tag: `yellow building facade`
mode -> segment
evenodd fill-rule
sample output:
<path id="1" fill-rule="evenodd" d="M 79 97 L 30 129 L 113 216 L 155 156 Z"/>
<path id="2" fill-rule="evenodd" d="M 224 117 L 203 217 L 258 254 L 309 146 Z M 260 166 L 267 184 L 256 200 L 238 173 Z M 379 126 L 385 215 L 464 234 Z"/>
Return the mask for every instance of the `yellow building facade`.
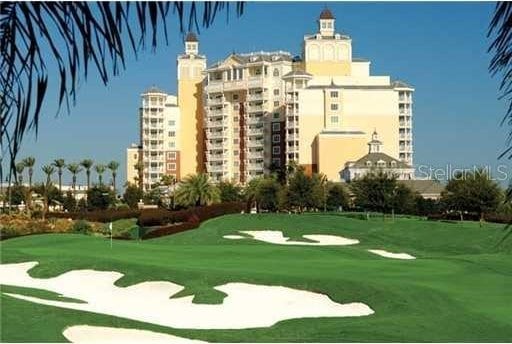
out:
<path id="1" fill-rule="evenodd" d="M 318 17 L 316 33 L 303 36 L 301 57 L 282 51 L 266 52 L 232 53 L 222 60 L 207 66 L 206 56 L 199 54 L 199 43 L 195 35 L 189 34 L 185 41 L 185 53 L 177 57 L 178 104 L 180 120 L 179 145 L 179 159 L 176 173 L 182 178 L 190 174 L 205 172 L 216 182 L 224 180 L 243 184 L 253 179 L 283 168 L 292 161 L 302 166 L 309 173 L 324 173 L 329 180 L 338 181 L 342 179 L 342 171 L 348 163 L 359 159 L 367 153 L 367 143 L 376 130 L 382 142 L 382 152 L 408 165 L 413 166 L 412 87 L 402 81 L 394 81 L 388 76 L 371 75 L 369 60 L 353 57 L 351 38 L 347 35 L 336 32 L 334 15 L 325 8 Z"/>

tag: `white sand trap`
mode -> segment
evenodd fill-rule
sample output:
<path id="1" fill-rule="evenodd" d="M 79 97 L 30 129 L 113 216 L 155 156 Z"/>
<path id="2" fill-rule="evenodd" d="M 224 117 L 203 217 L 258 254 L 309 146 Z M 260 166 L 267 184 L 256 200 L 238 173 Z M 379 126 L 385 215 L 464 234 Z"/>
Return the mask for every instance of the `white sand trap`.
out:
<path id="1" fill-rule="evenodd" d="M 223 238 L 228 239 L 236 240 L 239 239 L 245 239 L 245 237 L 240 235 L 224 235 Z"/>
<path id="2" fill-rule="evenodd" d="M 20 299 L 46 305 L 111 315 L 170 327 L 196 329 L 238 329 L 260 327 L 269 327 L 282 320 L 313 317 L 333 317 L 366 316 L 375 312 L 365 304 L 357 302 L 344 304 L 335 303 L 328 296 L 312 292 L 277 286 L 267 286 L 242 283 L 228 283 L 214 288 L 227 294 L 222 304 L 192 304 L 193 296 L 188 296 L 170 299 L 171 296 L 181 291 L 183 287 L 171 282 L 157 281 L 145 282 L 126 287 L 117 287 L 113 283 L 124 275 L 118 272 L 87 270 L 73 270 L 53 278 L 45 279 L 32 278 L 27 272 L 38 262 L 28 262 L 15 264 L 0 264 L 0 284 L 42 289 L 52 291 L 66 297 L 85 301 L 86 303 L 65 302 L 9 293 L 4 294 Z"/>
<path id="3" fill-rule="evenodd" d="M 407 253 L 394 253 L 383 250 L 377 249 L 370 249 L 369 252 L 379 255 L 383 257 L 397 259 L 404 259 L 408 260 L 415 259 L 417 258 Z"/>
<path id="4" fill-rule="evenodd" d="M 358 244 L 360 240 L 345 238 L 340 236 L 315 234 L 307 235 L 303 235 L 302 237 L 313 241 L 315 242 L 293 241 L 283 235 L 282 231 L 268 230 L 261 231 L 240 231 L 242 233 L 250 235 L 253 239 L 269 243 L 283 245 L 292 245 L 315 246 L 341 246 Z"/>
<path id="5" fill-rule="evenodd" d="M 129 329 L 121 328 L 106 327 L 83 325 L 67 327 L 63 332 L 64 337 L 73 343 L 164 343 L 187 344 L 193 344 L 208 343 L 203 341 L 188 339 L 168 334 L 159 333 L 146 330 Z"/>

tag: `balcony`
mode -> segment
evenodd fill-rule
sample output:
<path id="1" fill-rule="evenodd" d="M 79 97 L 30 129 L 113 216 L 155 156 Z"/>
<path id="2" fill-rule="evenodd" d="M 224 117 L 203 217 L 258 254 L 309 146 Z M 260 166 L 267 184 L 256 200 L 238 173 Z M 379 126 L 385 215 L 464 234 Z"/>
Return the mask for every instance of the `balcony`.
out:
<path id="1" fill-rule="evenodd" d="M 247 170 L 250 171 L 262 171 L 264 170 L 264 166 L 263 162 L 261 163 L 251 163 L 247 165 Z"/>
<path id="2" fill-rule="evenodd" d="M 223 172 L 227 171 L 227 166 L 223 165 L 224 164 L 221 164 L 217 165 L 209 165 L 207 168 L 209 173 L 210 172 Z"/>
<path id="3" fill-rule="evenodd" d="M 247 82 L 247 88 L 263 88 L 264 83 L 264 79 L 263 76 L 252 76 L 254 77 L 249 77 L 249 79 Z"/>
<path id="4" fill-rule="evenodd" d="M 225 120 L 222 120 L 218 121 L 209 121 L 206 123 L 206 127 L 209 128 L 219 128 L 228 127 L 229 123 L 229 121 Z"/>
<path id="5" fill-rule="evenodd" d="M 246 124 L 262 124 L 264 123 L 264 119 L 263 116 L 260 116 L 256 117 L 250 117 L 246 120 Z"/>
<path id="6" fill-rule="evenodd" d="M 298 122 L 294 121 L 287 121 L 286 124 L 286 128 L 289 129 L 293 129 L 298 128 Z"/>
<path id="7" fill-rule="evenodd" d="M 222 80 L 217 80 L 219 81 L 209 81 L 208 85 L 205 88 L 207 93 L 211 93 L 222 92 L 223 88 L 223 84 Z"/>
<path id="8" fill-rule="evenodd" d="M 400 133 L 399 136 L 400 139 L 403 140 L 412 140 L 412 134 L 410 133 Z"/>
<path id="9" fill-rule="evenodd" d="M 264 157 L 264 151 L 262 150 L 258 151 L 249 151 L 247 154 L 247 158 L 252 159 L 263 159 Z"/>
<path id="10" fill-rule="evenodd" d="M 248 112 L 251 113 L 258 112 L 262 112 L 266 110 L 266 109 L 267 108 L 262 105 L 249 105 L 247 109 Z"/>
<path id="11" fill-rule="evenodd" d="M 262 148 L 264 144 L 263 140 L 248 140 L 247 143 L 247 147 L 252 148 Z"/>
<path id="12" fill-rule="evenodd" d="M 224 160 L 224 154 L 207 154 L 207 161 L 223 162 Z"/>
<path id="13" fill-rule="evenodd" d="M 225 97 L 218 97 L 214 98 L 208 98 L 207 101 L 207 105 L 209 106 L 222 105 L 225 101 Z"/>
<path id="14" fill-rule="evenodd" d="M 247 98 L 248 101 L 263 101 L 267 94 L 266 92 L 263 92 L 259 93 L 249 94 Z"/>
<path id="15" fill-rule="evenodd" d="M 219 141 L 221 142 L 212 142 L 214 143 L 207 142 L 207 146 L 206 144 L 208 150 L 223 150 L 226 144 L 224 141 Z"/>
<path id="16" fill-rule="evenodd" d="M 245 89 L 247 86 L 247 84 L 245 80 L 234 80 L 230 81 L 225 81 L 223 85 L 223 89 L 226 91 L 241 89 Z"/>
<path id="17" fill-rule="evenodd" d="M 207 132 L 207 137 L 208 139 L 217 138 L 223 138 L 227 137 L 228 133 L 224 131 L 217 131 L 215 132 Z"/>
<path id="18" fill-rule="evenodd" d="M 263 127 L 259 129 L 248 129 L 246 132 L 248 136 L 262 136 L 264 135 L 264 131 Z"/>

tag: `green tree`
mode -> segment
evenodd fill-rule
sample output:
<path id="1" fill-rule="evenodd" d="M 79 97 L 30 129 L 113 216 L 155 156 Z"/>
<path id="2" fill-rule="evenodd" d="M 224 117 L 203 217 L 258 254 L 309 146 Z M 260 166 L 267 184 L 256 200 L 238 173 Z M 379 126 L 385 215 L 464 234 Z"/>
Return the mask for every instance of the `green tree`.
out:
<path id="1" fill-rule="evenodd" d="M 102 164 L 96 164 L 94 167 L 95 170 L 98 176 L 98 182 L 101 187 L 103 184 L 103 172 L 104 174 L 106 170 L 106 166 Z"/>
<path id="2" fill-rule="evenodd" d="M 59 181 L 59 189 L 62 193 L 62 180 L 63 170 L 66 166 L 65 161 L 64 159 L 57 159 L 51 164 L 57 168 L 57 170 Z"/>
<path id="3" fill-rule="evenodd" d="M 10 201 L 12 205 L 19 205 L 23 202 L 24 202 L 26 198 L 26 194 L 28 191 L 26 187 L 21 184 L 15 184 L 10 186 L 8 192 L 12 193 L 11 194 L 11 201 Z"/>
<path id="4" fill-rule="evenodd" d="M 330 210 L 347 209 L 349 206 L 349 196 L 347 191 L 345 187 L 340 183 L 329 182 L 327 186 L 327 199 L 326 201 L 327 209 Z"/>
<path id="5" fill-rule="evenodd" d="M 404 214 L 417 214 L 416 200 L 419 195 L 411 190 L 410 188 L 403 184 L 399 183 L 398 182 L 394 190 L 393 203 L 393 208 L 395 213 Z"/>
<path id="6" fill-rule="evenodd" d="M 99 209 L 103 210 L 107 209 L 115 204 L 116 198 L 114 193 L 112 189 L 106 186 L 100 184 L 95 186 L 91 187 L 91 189 L 87 191 L 87 203 L 89 208 L 94 210 L 95 209 Z"/>
<path id="7" fill-rule="evenodd" d="M 138 161 L 134 166 L 137 172 L 137 177 L 135 177 L 138 184 L 139 189 L 142 191 L 143 189 L 143 178 L 144 164 L 140 161 Z"/>
<path id="8" fill-rule="evenodd" d="M 123 197 L 124 202 L 131 208 L 137 208 L 138 204 L 138 203 L 143 197 L 143 193 L 138 186 L 132 184 L 128 184 L 125 189 L 125 191 Z"/>
<path id="9" fill-rule="evenodd" d="M 173 175 L 171 175 L 166 174 L 161 177 L 161 184 L 165 186 L 166 188 L 166 197 L 167 199 L 171 198 L 170 203 L 171 208 L 174 209 L 175 207 L 175 189 L 177 181 L 176 177 Z"/>
<path id="10" fill-rule="evenodd" d="M 476 213 L 480 215 L 481 220 L 484 220 L 484 215 L 486 212 L 495 211 L 503 199 L 503 192 L 499 186 L 485 170 L 480 169 L 473 172 L 469 171 L 457 174 L 449 181 L 441 195 L 441 201 L 446 209 L 450 211 L 458 211 L 463 221 L 463 212 Z"/>
<path id="11" fill-rule="evenodd" d="M 357 207 L 372 211 L 379 211 L 385 213 L 390 211 L 394 205 L 395 190 L 397 186 L 396 177 L 388 175 L 387 173 L 380 171 L 369 173 L 360 178 L 350 183 L 351 190 L 354 195 L 354 202 Z"/>
<path id="12" fill-rule="evenodd" d="M 54 166 L 50 165 L 44 165 L 41 170 L 45 173 L 46 177 L 46 183 L 41 183 L 37 191 L 39 194 L 43 196 L 44 204 L 44 208 L 42 217 L 45 219 L 45 216 L 49 209 L 50 201 L 50 195 L 52 184 L 51 178 L 54 173 L 55 173 L 55 169 Z"/>
<path id="13" fill-rule="evenodd" d="M 279 195 L 281 190 L 281 186 L 279 182 L 275 178 L 271 177 L 267 177 L 260 180 L 257 185 L 256 197 L 255 198 L 259 209 L 263 209 L 274 212 L 278 209 L 279 203 Z"/>
<path id="14" fill-rule="evenodd" d="M 20 184 L 20 186 L 23 182 L 23 174 L 25 167 L 25 166 L 24 162 L 18 162 L 17 164 L 16 162 L 15 169 L 17 174 L 18 180 L 18 184 Z"/>
<path id="15" fill-rule="evenodd" d="M 76 191 L 77 176 L 82 170 L 82 168 L 76 163 L 71 163 L 66 166 L 68 170 L 72 175 L 72 187 L 74 194 Z"/>
<path id="16" fill-rule="evenodd" d="M 176 199 L 179 204 L 185 206 L 199 206 L 206 205 L 220 201 L 219 191 L 217 187 L 210 182 L 208 175 L 205 174 L 189 175 L 180 183 L 176 192 Z"/>
<path id="17" fill-rule="evenodd" d="M 76 209 L 77 204 L 76 199 L 74 193 L 70 190 L 68 190 L 65 195 L 63 199 L 63 205 L 64 209 L 70 212 L 74 212 Z"/>
<path id="18" fill-rule="evenodd" d="M 89 190 L 91 185 L 90 184 L 91 167 L 92 169 L 94 162 L 92 159 L 85 159 L 80 162 L 80 165 L 85 169 L 87 182 L 87 190 Z"/>
<path id="19" fill-rule="evenodd" d="M 34 171 L 35 159 L 34 157 L 28 157 L 22 160 L 23 164 L 28 170 L 28 174 L 29 188 L 33 187 L 32 186 L 32 180 Z"/>
<path id="20" fill-rule="evenodd" d="M 119 167 L 119 163 L 116 161 L 111 161 L 107 164 L 107 168 L 111 171 L 112 177 L 112 183 L 114 194 L 116 194 L 116 183 L 117 171 Z"/>
<path id="21" fill-rule="evenodd" d="M 220 198 L 221 202 L 237 202 L 241 200 L 242 198 L 242 188 L 237 185 L 233 183 L 223 181 L 218 184 L 218 186 L 220 193 Z"/>
<path id="22" fill-rule="evenodd" d="M 264 179 L 260 177 L 256 178 L 253 178 L 248 182 L 243 190 L 243 196 L 248 205 L 252 208 L 254 206 L 255 206 L 257 211 L 259 211 L 258 201 L 257 200 L 259 184 Z"/>

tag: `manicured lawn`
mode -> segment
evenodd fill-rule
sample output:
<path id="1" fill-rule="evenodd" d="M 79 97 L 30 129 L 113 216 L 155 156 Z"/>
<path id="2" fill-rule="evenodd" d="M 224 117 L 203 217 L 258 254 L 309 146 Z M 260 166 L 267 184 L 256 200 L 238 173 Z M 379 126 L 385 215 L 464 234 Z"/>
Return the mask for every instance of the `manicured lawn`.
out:
<path id="1" fill-rule="evenodd" d="M 81 235 L 37 235 L 8 240 L 0 243 L 2 263 L 33 261 L 41 263 L 30 272 L 33 277 L 52 277 L 73 269 L 115 270 L 126 274 L 117 284 L 124 286 L 148 280 L 168 280 L 187 287 L 179 296 L 194 294 L 196 303 L 220 303 L 225 295 L 211 288 L 229 282 L 243 282 L 268 285 L 278 285 L 324 293 L 338 303 L 362 301 L 376 311 L 374 315 L 364 317 L 300 319 L 283 321 L 270 328 L 239 330 L 188 330 L 168 328 L 114 317 L 35 304 L 1 295 L 1 341 L 65 341 L 62 332 L 65 327 L 82 324 L 147 329 L 205 341 L 321 342 L 436 341 L 511 341 L 512 334 L 512 243 L 496 246 L 504 232 L 502 225 L 487 224 L 481 229 L 477 223 L 447 223 L 410 219 L 383 220 L 378 218 L 368 221 L 349 218 L 334 214 L 278 215 L 273 214 L 253 215 L 227 215 L 205 222 L 200 228 L 175 235 L 146 241 L 115 241 L 112 250 L 107 239 Z M 228 240 L 221 237 L 227 234 L 237 234 L 237 230 L 255 230 L 259 229 L 281 230 L 292 239 L 301 240 L 301 234 L 333 234 L 361 240 L 360 244 L 351 246 L 325 247 L 279 246 L 251 240 Z M 370 253 L 366 249 L 383 249 L 394 252 L 406 252 L 419 258 L 409 261 L 383 258 Z M 59 297 L 36 290 L 9 287 L 5 291 L 50 298 Z"/>

